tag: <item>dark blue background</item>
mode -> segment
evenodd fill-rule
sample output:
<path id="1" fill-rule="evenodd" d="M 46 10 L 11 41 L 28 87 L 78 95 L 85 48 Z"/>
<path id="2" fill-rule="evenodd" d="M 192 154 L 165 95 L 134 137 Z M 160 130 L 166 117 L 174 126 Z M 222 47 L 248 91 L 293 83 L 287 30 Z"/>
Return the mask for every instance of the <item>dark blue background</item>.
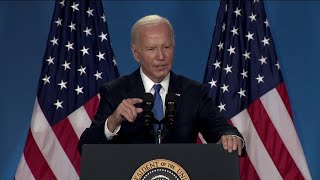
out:
<path id="1" fill-rule="evenodd" d="M 0 98 L 0 143 L 0 179 L 13 179 L 18 164 L 20 160 L 31 119 L 38 81 L 50 26 L 55 1 L 0 1 Z M 318 115 L 319 111 L 320 91 L 320 78 L 318 70 L 320 66 L 319 54 L 320 30 L 320 2 L 314 1 L 305 2 L 301 1 L 266 1 L 265 6 L 282 71 L 287 87 L 291 102 L 296 128 L 302 144 L 313 179 L 320 179 L 320 160 L 319 156 L 320 148 L 319 142 L 320 134 L 317 130 L 320 124 Z M 158 14 L 168 18 L 174 26 L 176 34 L 176 47 L 174 67 L 174 71 L 198 81 L 202 83 L 212 37 L 216 17 L 220 1 L 157 1 L 153 2 L 141 1 L 104 1 L 104 7 L 108 22 L 110 35 L 121 76 L 129 73 L 138 66 L 130 53 L 130 29 L 134 22 L 141 17 L 148 14 Z"/>

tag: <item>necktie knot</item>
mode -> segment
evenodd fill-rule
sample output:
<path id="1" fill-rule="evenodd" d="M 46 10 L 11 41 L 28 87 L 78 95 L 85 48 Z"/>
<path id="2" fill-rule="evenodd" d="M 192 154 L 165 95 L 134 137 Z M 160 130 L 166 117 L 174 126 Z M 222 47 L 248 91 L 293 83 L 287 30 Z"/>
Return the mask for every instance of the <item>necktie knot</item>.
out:
<path id="1" fill-rule="evenodd" d="M 161 84 L 154 84 L 153 88 L 154 88 L 156 94 L 159 94 L 161 87 L 162 87 Z"/>

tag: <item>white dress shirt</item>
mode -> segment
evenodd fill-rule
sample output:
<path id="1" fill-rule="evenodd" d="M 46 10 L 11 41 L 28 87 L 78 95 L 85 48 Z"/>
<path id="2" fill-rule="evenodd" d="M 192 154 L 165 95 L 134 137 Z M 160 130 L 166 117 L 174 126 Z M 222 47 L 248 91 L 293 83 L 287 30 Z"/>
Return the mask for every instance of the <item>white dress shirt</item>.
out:
<path id="1" fill-rule="evenodd" d="M 159 83 L 154 83 L 149 77 L 145 75 L 140 66 L 140 73 L 141 77 L 144 87 L 146 93 L 150 93 L 154 94 L 155 92 L 154 87 L 153 89 L 154 84 L 161 84 L 162 87 L 159 92 L 162 99 L 163 105 L 163 114 L 165 111 L 165 98 L 168 91 L 170 77 L 170 73 Z M 115 132 L 110 132 L 110 131 L 107 126 L 108 118 L 105 123 L 105 132 L 104 130 L 107 139 L 110 140 L 115 136 L 116 136 L 119 131 L 121 127 L 121 125 L 118 126 L 114 131 Z"/>

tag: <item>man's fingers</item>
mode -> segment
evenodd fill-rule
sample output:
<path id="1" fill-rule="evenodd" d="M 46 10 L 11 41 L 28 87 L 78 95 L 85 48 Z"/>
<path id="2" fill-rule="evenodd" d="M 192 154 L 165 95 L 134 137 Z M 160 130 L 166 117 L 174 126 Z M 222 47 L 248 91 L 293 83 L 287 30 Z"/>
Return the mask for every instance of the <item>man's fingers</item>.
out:
<path id="1" fill-rule="evenodd" d="M 230 136 L 223 135 L 221 138 L 223 146 L 223 148 L 229 152 L 232 152 L 232 138 L 231 140 Z"/>
<path id="2" fill-rule="evenodd" d="M 142 103 L 143 101 L 142 99 L 138 98 L 129 98 L 122 101 L 122 103 L 128 108 L 130 108 L 131 112 L 133 116 L 132 115 L 132 119 L 136 119 L 137 115 L 137 113 L 141 113 L 142 111 L 142 109 L 140 108 L 136 108 L 134 105 L 138 103 Z M 130 110 L 126 110 L 128 111 Z"/>
<path id="3" fill-rule="evenodd" d="M 239 137 L 238 139 L 237 137 L 238 144 L 237 142 L 238 146 L 238 155 L 240 156 L 242 153 L 242 142 Z"/>
<path id="4" fill-rule="evenodd" d="M 237 136 L 231 135 L 223 135 L 220 140 L 219 142 L 222 143 L 224 149 L 231 153 L 232 151 L 237 150 L 238 150 L 238 154 L 241 155 L 242 149 L 242 141 Z"/>
<path id="5" fill-rule="evenodd" d="M 135 119 L 135 118 L 137 115 L 135 107 L 133 104 L 129 104 L 131 103 L 127 100 L 123 100 L 122 102 L 124 106 L 124 109 L 131 115 L 131 119 Z"/>
<path id="6" fill-rule="evenodd" d="M 236 150 L 238 146 L 238 140 L 236 139 L 239 139 L 235 136 L 233 136 L 232 139 L 233 146 L 233 150 Z"/>
<path id="7" fill-rule="evenodd" d="M 233 149 L 233 140 L 232 136 L 227 136 L 228 148 L 228 152 L 230 152 L 230 153 L 233 151 L 232 147 Z"/>
<path id="8" fill-rule="evenodd" d="M 136 108 L 136 112 L 139 113 L 143 112 L 143 109 L 141 108 Z"/>
<path id="9" fill-rule="evenodd" d="M 142 101 L 142 99 L 136 98 L 128 98 L 130 99 L 125 99 L 120 103 L 119 108 L 119 112 L 124 118 L 130 122 L 134 122 L 137 116 L 137 113 L 139 113 L 143 111 L 141 108 L 136 108 L 134 105 L 134 104 L 143 102 Z"/>
<path id="10" fill-rule="evenodd" d="M 124 104 L 121 103 L 118 107 L 119 109 L 119 114 L 125 118 L 127 120 L 131 122 L 133 122 L 133 120 L 131 119 L 133 119 L 130 114 L 130 112 L 128 112 L 128 108 L 126 108 Z"/>
<path id="11" fill-rule="evenodd" d="M 129 103 L 133 105 L 138 103 L 142 103 L 144 101 L 142 99 L 138 98 L 129 98 L 127 99 L 126 99 Z"/>
<path id="12" fill-rule="evenodd" d="M 221 142 L 223 146 L 223 147 L 226 151 L 228 149 L 227 144 L 228 146 L 227 138 L 224 134 L 221 138 Z"/>

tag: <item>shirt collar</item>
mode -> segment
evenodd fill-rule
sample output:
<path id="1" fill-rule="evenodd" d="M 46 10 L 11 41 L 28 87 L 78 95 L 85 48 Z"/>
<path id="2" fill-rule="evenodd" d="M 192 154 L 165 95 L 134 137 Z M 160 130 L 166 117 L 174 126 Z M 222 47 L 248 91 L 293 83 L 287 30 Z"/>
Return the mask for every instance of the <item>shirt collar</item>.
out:
<path id="1" fill-rule="evenodd" d="M 148 76 L 144 74 L 141 67 L 140 68 L 140 72 L 141 78 L 143 82 L 144 88 L 146 93 L 151 92 L 153 93 L 154 92 L 153 87 L 154 83 L 155 84 Z M 170 71 L 167 76 L 158 84 L 161 84 L 162 86 L 162 90 L 163 88 L 165 92 L 168 92 L 169 81 L 170 79 Z M 160 91 L 162 91 L 161 89 Z"/>

